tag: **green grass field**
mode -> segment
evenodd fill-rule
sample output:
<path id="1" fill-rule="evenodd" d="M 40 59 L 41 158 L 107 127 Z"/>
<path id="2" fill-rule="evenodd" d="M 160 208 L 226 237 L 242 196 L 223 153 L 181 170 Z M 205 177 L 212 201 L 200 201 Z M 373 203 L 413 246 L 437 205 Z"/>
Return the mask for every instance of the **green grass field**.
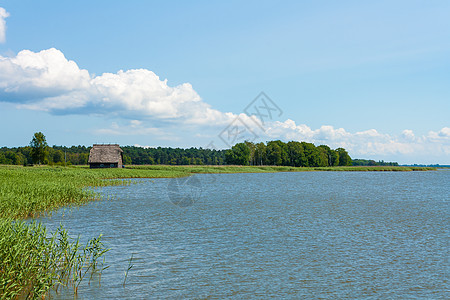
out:
<path id="1" fill-rule="evenodd" d="M 100 272 L 104 268 L 98 261 L 107 250 L 101 242 L 100 236 L 93 238 L 85 245 L 80 245 L 78 240 L 71 240 L 63 227 L 51 234 L 39 223 L 27 223 L 20 220 L 49 213 L 63 206 L 77 206 L 93 200 L 99 199 L 99 195 L 86 187 L 92 187 L 128 184 L 127 178 L 168 178 L 188 176 L 197 173 L 249 173 L 272 172 L 329 171 L 418 171 L 435 170 L 435 168 L 411 167 L 339 167 L 317 168 L 299 168 L 280 166 L 179 166 L 151 165 L 147 166 L 130 166 L 124 169 L 91 169 L 87 166 L 63 167 L 38 166 L 34 167 L 8 166 L 0 166 L 0 262 L 0 299 L 23 298 L 36 298 L 45 296 L 51 288 L 56 290 L 61 286 L 71 286 L 76 294 L 80 280 L 88 278 L 95 272 Z"/>

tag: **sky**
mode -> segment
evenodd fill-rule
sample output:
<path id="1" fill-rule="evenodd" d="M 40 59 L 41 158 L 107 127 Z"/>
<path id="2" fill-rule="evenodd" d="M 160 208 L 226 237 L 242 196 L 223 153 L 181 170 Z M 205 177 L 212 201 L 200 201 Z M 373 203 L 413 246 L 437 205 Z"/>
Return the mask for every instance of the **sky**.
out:
<path id="1" fill-rule="evenodd" d="M 450 164 L 450 1 L 111 1 L 0 1 L 0 146 L 14 147 L 28 145 L 34 132 L 43 131 L 49 145 L 91 145 L 95 143 L 115 143 L 148 147 L 197 147 L 223 149 L 243 141 L 295 140 L 346 148 L 352 158 L 396 161 L 402 164 Z"/>

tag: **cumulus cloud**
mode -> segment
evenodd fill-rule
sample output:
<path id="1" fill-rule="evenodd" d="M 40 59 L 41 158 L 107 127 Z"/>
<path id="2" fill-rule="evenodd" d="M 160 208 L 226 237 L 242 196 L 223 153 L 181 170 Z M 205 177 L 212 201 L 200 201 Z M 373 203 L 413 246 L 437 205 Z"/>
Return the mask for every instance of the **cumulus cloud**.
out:
<path id="1" fill-rule="evenodd" d="M 402 132 L 401 136 L 406 140 L 414 141 L 415 139 L 415 135 L 413 131 L 411 130 L 407 130 L 407 129 Z"/>
<path id="2" fill-rule="evenodd" d="M 5 20 L 9 15 L 9 14 L 4 8 L 0 7 L 0 43 L 4 43 L 6 39 L 6 20 Z"/>
<path id="3" fill-rule="evenodd" d="M 154 72 L 145 69 L 121 70 L 116 73 L 105 73 L 99 76 L 92 75 L 86 70 L 80 69 L 74 61 L 67 59 L 61 51 L 53 48 L 35 53 L 28 50 L 23 50 L 14 57 L 0 57 L 0 100 L 17 103 L 22 108 L 47 111 L 56 114 L 68 114 L 79 113 L 119 115 L 131 119 L 142 118 L 182 122 L 186 124 L 198 125 L 215 123 L 223 125 L 237 116 L 231 113 L 224 113 L 214 109 L 208 104 L 204 102 L 189 83 L 184 83 L 177 86 L 169 86 L 167 80 L 161 80 Z"/>
<path id="4" fill-rule="evenodd" d="M 450 154 L 450 127 L 445 127 L 438 131 L 431 131 L 427 134 L 422 136 L 416 136 L 413 131 L 407 129 L 397 136 L 388 134 L 381 133 L 374 129 L 351 133 L 342 128 L 336 128 L 326 125 L 314 130 L 304 124 L 297 125 L 293 120 L 289 119 L 283 122 L 273 122 L 267 130 L 267 134 L 269 138 L 274 139 L 279 138 L 287 140 L 298 140 L 311 142 L 317 144 L 326 144 L 334 148 L 343 147 L 349 151 L 354 156 L 363 157 L 367 157 L 375 155 L 391 155 L 395 156 L 408 155 L 417 155 L 441 157 Z"/>
<path id="5" fill-rule="evenodd" d="M 13 98 L 16 102 L 23 103 L 42 101 L 46 106 L 40 109 L 49 109 L 57 107 L 61 108 L 78 106 L 82 105 L 78 99 L 81 98 L 75 94 L 80 93 L 89 89 L 91 78 L 87 70 L 80 70 L 74 61 L 67 60 L 59 50 L 53 48 L 36 53 L 28 50 L 24 50 L 20 52 L 14 57 L 4 57 L 0 56 L 0 88 L 2 95 L 2 100 Z M 72 98 L 78 104 L 70 103 L 67 101 L 60 101 L 59 105 L 50 99 L 64 96 Z"/>

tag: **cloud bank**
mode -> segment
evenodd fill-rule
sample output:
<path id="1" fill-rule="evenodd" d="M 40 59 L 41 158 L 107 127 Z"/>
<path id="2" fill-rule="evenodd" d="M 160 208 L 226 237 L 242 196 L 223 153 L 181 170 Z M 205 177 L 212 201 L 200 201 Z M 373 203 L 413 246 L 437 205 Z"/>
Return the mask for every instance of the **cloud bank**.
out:
<path id="1" fill-rule="evenodd" d="M 46 111 L 55 114 L 71 114 L 78 113 L 87 114 L 118 115 L 132 119 L 140 118 L 182 122 L 195 125 L 208 124 L 212 122 L 224 124 L 236 116 L 231 113 L 222 113 L 203 101 L 189 83 L 184 83 L 173 87 L 169 86 L 167 80 L 162 80 L 153 72 L 145 69 L 121 70 L 116 73 L 105 73 L 99 76 L 92 75 L 86 70 L 80 69 L 74 61 L 67 59 L 61 51 L 52 48 L 37 53 L 27 50 L 23 50 L 14 57 L 0 57 L 0 96 L 2 101 L 18 103 L 21 108 Z"/>
<path id="2" fill-rule="evenodd" d="M 348 132 L 343 128 L 336 129 L 332 126 L 324 125 L 319 128 L 314 130 L 304 124 L 297 125 L 293 120 L 289 119 L 283 122 L 278 121 L 271 124 L 267 131 L 267 135 L 271 138 L 281 138 L 285 140 L 299 140 L 311 142 L 317 144 L 326 144 L 334 148 L 341 147 L 346 149 L 351 153 L 360 157 L 386 156 L 397 157 L 401 157 L 418 155 L 437 159 L 450 156 L 450 127 L 445 127 L 437 131 L 429 131 L 426 135 L 416 136 L 413 131 L 407 129 L 398 135 L 393 135 L 381 133 L 374 129 L 352 133 Z"/>
<path id="3" fill-rule="evenodd" d="M 79 114 L 102 115 L 120 119 L 124 125 L 120 126 L 116 124 L 110 128 L 96 130 L 96 134 L 113 135 L 123 135 L 127 134 L 150 135 L 177 139 L 175 128 L 193 128 L 185 130 L 194 136 L 196 132 L 219 132 L 237 119 L 251 130 L 255 131 L 261 139 L 301 140 L 318 144 L 327 144 L 334 148 L 344 147 L 355 157 L 370 157 L 378 155 L 427 155 L 431 153 L 437 157 L 447 157 L 450 153 L 450 128 L 446 127 L 423 136 L 416 136 L 412 130 L 405 130 L 397 136 L 381 133 L 374 129 L 353 133 L 348 132 L 344 129 L 325 125 L 315 130 L 303 124 L 297 124 L 292 120 L 269 122 L 265 125 L 264 132 L 256 125 L 257 118 L 242 113 L 238 115 L 230 112 L 222 112 L 213 108 L 201 98 L 188 82 L 175 86 L 169 86 L 167 79 L 161 80 L 154 72 L 145 69 L 121 70 L 116 73 L 106 73 L 96 76 L 81 68 L 75 62 L 67 59 L 61 51 L 53 48 L 38 52 L 23 50 L 13 57 L 0 57 L 0 102 L 16 103 L 19 108 L 44 111 L 54 114 Z M 0 16 L 7 16 L 6 11 L 0 9 Z M 4 27 L 0 21 L 0 29 Z"/>
<path id="4" fill-rule="evenodd" d="M 4 8 L 0 7 L 0 43 L 4 43 L 6 39 L 6 20 L 5 20 L 9 15 L 9 14 Z"/>

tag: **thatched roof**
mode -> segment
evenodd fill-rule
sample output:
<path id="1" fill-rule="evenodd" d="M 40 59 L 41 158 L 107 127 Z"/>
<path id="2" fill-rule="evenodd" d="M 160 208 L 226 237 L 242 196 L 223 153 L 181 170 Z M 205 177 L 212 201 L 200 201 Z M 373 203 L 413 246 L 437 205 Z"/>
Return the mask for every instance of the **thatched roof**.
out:
<path id="1" fill-rule="evenodd" d="M 117 163 L 120 161 L 121 157 L 121 153 L 123 153 L 123 151 L 119 146 L 118 144 L 94 144 L 92 149 L 90 151 L 89 159 L 88 163 Z"/>

